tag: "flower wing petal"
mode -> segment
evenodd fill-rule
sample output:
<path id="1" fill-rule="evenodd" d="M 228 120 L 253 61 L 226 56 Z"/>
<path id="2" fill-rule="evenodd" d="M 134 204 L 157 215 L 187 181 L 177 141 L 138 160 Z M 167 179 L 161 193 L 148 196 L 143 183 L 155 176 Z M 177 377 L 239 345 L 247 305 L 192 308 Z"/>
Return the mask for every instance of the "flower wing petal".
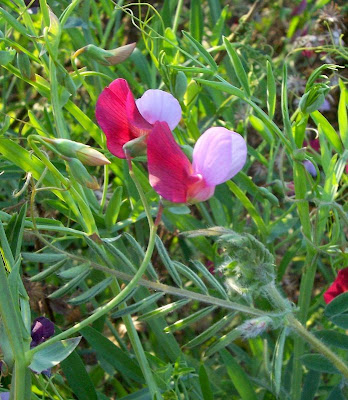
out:
<path id="1" fill-rule="evenodd" d="M 143 118 L 151 124 L 153 124 L 157 121 L 162 122 L 167 122 L 168 126 L 172 130 L 177 126 L 181 118 L 181 108 L 179 103 L 177 99 L 169 93 L 156 89 L 150 89 L 145 92 L 142 97 L 135 101 L 139 111 Z"/>
<path id="2" fill-rule="evenodd" d="M 149 178 L 151 186 L 164 198 L 170 201 L 178 203 L 182 203 L 186 202 L 188 189 L 189 185 L 195 180 L 191 175 L 192 168 L 191 163 L 175 141 L 167 123 L 163 122 L 156 122 L 153 129 L 150 133 L 148 138 L 147 147 L 148 162 Z"/>
<path id="3" fill-rule="evenodd" d="M 201 174 L 208 186 L 215 186 L 224 182 L 230 179 L 242 169 L 245 163 L 247 154 L 247 148 L 246 143 L 243 137 L 237 133 L 221 127 L 215 127 L 207 130 L 198 140 L 193 151 L 193 169 L 195 174 Z"/>
<path id="4" fill-rule="evenodd" d="M 111 153 L 120 158 L 126 158 L 123 149 L 123 145 L 129 141 L 151 130 L 151 125 L 146 122 L 141 116 L 136 107 L 133 95 L 126 80 L 122 79 L 115 79 L 109 86 L 104 89 L 97 100 L 96 109 L 96 118 L 99 125 L 105 134 L 107 139 L 107 147 Z"/>

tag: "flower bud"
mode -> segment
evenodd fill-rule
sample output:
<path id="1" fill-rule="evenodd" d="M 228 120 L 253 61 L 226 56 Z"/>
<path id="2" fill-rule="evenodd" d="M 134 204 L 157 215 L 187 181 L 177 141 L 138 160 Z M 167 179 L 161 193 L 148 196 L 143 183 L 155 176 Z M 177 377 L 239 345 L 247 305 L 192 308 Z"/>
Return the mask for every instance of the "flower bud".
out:
<path id="1" fill-rule="evenodd" d="M 325 97 L 327 93 L 330 89 L 326 84 L 318 84 L 314 86 L 303 95 L 300 101 L 299 106 L 300 110 L 304 113 L 308 114 L 313 112 L 319 109 L 325 101 Z"/>
<path id="2" fill-rule="evenodd" d="M 91 176 L 88 172 L 86 168 L 84 166 L 79 160 L 75 158 L 70 158 L 72 159 L 67 160 L 68 166 L 69 164 L 69 169 L 72 176 L 77 182 L 84 186 L 93 190 L 95 190 L 99 189 L 99 185 L 95 177 Z"/>
<path id="3" fill-rule="evenodd" d="M 121 63 L 127 59 L 132 53 L 136 46 L 136 42 L 123 46 L 117 48 L 112 50 L 105 50 L 98 47 L 94 45 L 90 44 L 76 51 L 73 57 L 76 58 L 81 54 L 85 54 L 87 56 L 92 58 L 96 61 L 103 65 L 115 65 Z"/>
<path id="4" fill-rule="evenodd" d="M 110 164 L 110 162 L 103 154 L 91 147 L 87 145 L 66 139 L 53 139 L 45 137 L 44 136 L 43 140 L 49 143 L 55 147 L 63 156 L 71 158 L 76 158 L 80 161 L 85 165 L 92 166 L 99 166 L 103 165 Z"/>
<path id="5" fill-rule="evenodd" d="M 294 151 L 293 155 L 293 159 L 296 161 L 304 161 L 306 156 L 305 152 L 305 148 L 300 148 L 302 149 L 298 149 Z"/>
<path id="6" fill-rule="evenodd" d="M 265 317 L 261 317 L 245 321 L 243 324 L 238 327 L 238 329 L 241 333 L 241 335 L 245 338 L 253 338 L 258 336 L 262 334 L 272 322 L 271 318 L 266 316 Z"/>
<path id="7" fill-rule="evenodd" d="M 307 160 L 306 160 L 302 162 L 304 163 L 303 164 L 306 169 L 310 175 L 314 178 L 316 178 L 317 174 L 317 173 L 316 169 L 314 165 L 311 161 Z"/>
<path id="8" fill-rule="evenodd" d="M 138 156 L 147 154 L 146 153 L 146 141 L 147 137 L 145 136 L 140 136 L 135 139 L 128 141 L 123 147 L 124 152 L 127 156 L 132 158 Z"/>

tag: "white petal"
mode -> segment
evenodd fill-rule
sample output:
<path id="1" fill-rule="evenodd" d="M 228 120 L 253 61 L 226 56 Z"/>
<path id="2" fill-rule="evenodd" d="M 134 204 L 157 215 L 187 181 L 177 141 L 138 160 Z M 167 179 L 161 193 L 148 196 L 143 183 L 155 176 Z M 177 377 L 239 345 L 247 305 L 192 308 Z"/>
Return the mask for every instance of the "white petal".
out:
<path id="1" fill-rule="evenodd" d="M 181 118 L 181 108 L 178 100 L 169 93 L 156 89 L 150 89 L 145 92 L 142 97 L 135 101 L 138 109 L 140 113 L 147 122 L 153 124 L 157 121 L 162 122 L 167 122 L 167 123 L 172 131 L 178 124 Z"/>

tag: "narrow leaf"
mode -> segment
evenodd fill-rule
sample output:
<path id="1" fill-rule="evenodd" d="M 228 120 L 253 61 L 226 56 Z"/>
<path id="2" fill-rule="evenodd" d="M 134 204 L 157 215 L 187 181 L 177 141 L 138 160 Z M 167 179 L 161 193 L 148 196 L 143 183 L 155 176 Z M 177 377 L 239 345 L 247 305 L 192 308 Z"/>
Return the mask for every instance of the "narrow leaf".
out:
<path id="1" fill-rule="evenodd" d="M 231 44 L 226 37 L 223 37 L 223 41 L 228 55 L 235 71 L 237 78 L 238 79 L 240 84 L 245 92 L 249 97 L 251 96 L 249 84 L 247 75 L 240 59 L 237 53 Z"/>
<path id="2" fill-rule="evenodd" d="M 225 350 L 221 350 L 220 354 L 227 369 L 227 372 L 239 394 L 242 400 L 258 400 L 254 390 L 252 385 L 248 377 L 239 364 L 232 356 L 229 352 Z"/>
<path id="3" fill-rule="evenodd" d="M 56 365 L 69 356 L 79 343 L 81 339 L 81 336 L 74 338 L 63 340 L 53 344 L 35 353 L 31 362 L 29 368 L 38 373 L 51 368 Z"/>

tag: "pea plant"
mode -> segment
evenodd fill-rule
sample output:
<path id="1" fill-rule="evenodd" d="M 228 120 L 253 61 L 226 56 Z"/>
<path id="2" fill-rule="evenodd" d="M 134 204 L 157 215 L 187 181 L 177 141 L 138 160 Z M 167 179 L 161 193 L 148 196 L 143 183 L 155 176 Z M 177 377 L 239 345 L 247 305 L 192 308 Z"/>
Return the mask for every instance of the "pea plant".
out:
<path id="1" fill-rule="evenodd" d="M 273 399 L 304 400 L 344 399 L 348 394 L 348 274 L 347 239 L 348 133 L 345 67 L 348 57 L 344 42 L 343 12 L 347 7 L 318 0 L 294 2 L 169 0 L 154 3 L 101 0 L 43 1 L 3 0 L 0 9 L 0 72 L 1 88 L 0 131 L 0 400 L 74 399 L 83 400 L 128 399 L 260 400 Z"/>

